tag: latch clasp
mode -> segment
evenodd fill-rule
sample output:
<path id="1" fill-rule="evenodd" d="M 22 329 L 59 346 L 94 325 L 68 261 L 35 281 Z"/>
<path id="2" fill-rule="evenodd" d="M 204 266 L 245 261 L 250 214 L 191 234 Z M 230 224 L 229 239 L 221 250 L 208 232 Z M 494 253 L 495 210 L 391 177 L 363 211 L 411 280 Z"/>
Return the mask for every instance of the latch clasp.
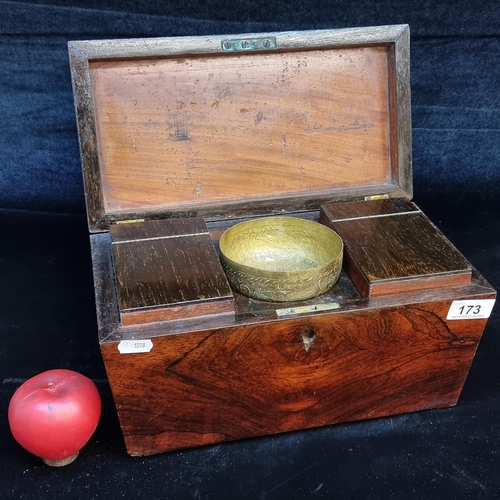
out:
<path id="1" fill-rule="evenodd" d="M 222 50 L 226 52 L 255 51 L 258 50 L 271 50 L 276 48 L 276 37 L 268 37 L 266 38 L 249 38 L 241 39 L 223 40 L 221 44 Z"/>

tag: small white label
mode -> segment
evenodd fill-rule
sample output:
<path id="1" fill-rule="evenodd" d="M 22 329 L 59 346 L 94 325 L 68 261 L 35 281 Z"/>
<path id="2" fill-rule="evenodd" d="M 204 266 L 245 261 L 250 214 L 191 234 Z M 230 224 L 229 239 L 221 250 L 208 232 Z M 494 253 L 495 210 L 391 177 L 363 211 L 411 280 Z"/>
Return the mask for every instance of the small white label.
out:
<path id="1" fill-rule="evenodd" d="M 479 300 L 471 300 L 453 301 L 451 305 L 446 319 L 450 320 L 473 319 L 485 319 L 489 317 L 495 303 L 495 299 L 481 299 Z"/>
<path id="2" fill-rule="evenodd" d="M 153 346 L 153 342 L 149 339 L 144 340 L 133 340 L 121 341 L 118 345 L 118 349 L 121 354 L 140 353 L 150 352 Z"/>

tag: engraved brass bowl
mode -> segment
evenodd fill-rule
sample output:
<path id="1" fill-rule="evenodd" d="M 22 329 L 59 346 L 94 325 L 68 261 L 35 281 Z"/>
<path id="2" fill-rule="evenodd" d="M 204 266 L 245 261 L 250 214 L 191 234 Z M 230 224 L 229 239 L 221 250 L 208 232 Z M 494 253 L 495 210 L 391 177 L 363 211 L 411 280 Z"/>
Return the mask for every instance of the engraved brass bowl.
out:
<path id="1" fill-rule="evenodd" d="M 340 237 L 331 229 L 321 224 L 302 219 L 290 217 L 269 217 L 240 223 L 226 230 L 220 238 L 221 263 L 233 288 L 245 295 L 261 300 L 281 302 L 305 300 L 324 293 L 337 282 L 341 270 L 343 254 L 343 243 Z"/>

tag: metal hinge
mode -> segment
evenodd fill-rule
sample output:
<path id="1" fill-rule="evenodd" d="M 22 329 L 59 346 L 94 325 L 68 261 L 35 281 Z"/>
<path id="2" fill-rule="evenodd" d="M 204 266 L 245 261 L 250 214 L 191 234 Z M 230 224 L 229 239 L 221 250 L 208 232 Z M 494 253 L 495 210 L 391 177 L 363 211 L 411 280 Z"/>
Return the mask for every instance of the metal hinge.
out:
<path id="1" fill-rule="evenodd" d="M 144 219 L 129 219 L 131 220 L 116 221 L 116 224 L 127 224 L 140 222 L 144 222 L 146 220 Z"/>
<path id="2" fill-rule="evenodd" d="M 366 196 L 364 197 L 364 201 L 378 200 L 385 199 L 389 199 L 389 195 L 387 194 L 380 194 L 378 195 Z"/>

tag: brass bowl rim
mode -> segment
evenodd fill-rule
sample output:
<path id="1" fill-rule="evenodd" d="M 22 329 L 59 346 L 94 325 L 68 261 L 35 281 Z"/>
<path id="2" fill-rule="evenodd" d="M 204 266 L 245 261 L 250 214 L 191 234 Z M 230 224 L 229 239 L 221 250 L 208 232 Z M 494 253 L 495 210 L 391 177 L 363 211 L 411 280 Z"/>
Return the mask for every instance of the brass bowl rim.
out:
<path id="1" fill-rule="evenodd" d="M 344 244 L 342 238 L 331 228 L 323 224 L 311 220 L 288 216 L 279 216 L 275 217 L 264 217 L 241 222 L 236 224 L 225 230 L 219 239 L 219 247 L 221 256 L 232 265 L 251 275 L 260 276 L 282 278 L 286 276 L 290 276 L 320 273 L 322 270 L 338 260 L 343 258 Z M 233 228 L 246 224 L 255 223 L 259 221 L 267 221 L 269 220 L 297 220 L 312 225 L 314 224 L 323 228 L 334 235 L 340 243 L 340 248 L 338 254 L 327 262 L 318 266 L 300 270 L 290 271 L 275 271 L 263 269 L 246 265 L 236 261 L 227 256 L 223 250 L 220 243 L 224 236 Z"/>

